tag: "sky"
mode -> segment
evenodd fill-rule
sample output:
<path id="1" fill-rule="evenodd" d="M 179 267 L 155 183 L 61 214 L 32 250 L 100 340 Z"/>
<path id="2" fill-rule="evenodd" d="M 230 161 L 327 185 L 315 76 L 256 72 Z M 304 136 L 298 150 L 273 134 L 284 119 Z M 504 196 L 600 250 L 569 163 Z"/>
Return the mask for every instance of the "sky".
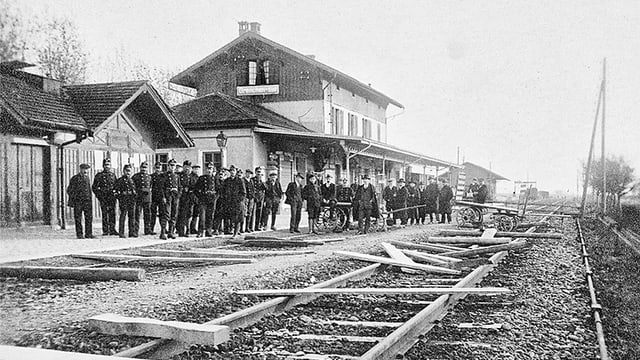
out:
<path id="1" fill-rule="evenodd" d="M 261 22 L 263 36 L 302 53 L 315 55 L 317 60 L 348 74 L 402 103 L 405 108 L 388 107 L 388 143 L 454 163 L 460 147 L 460 159 L 486 167 L 512 180 L 536 180 L 539 189 L 575 193 L 581 165 L 587 156 L 600 85 L 603 77 L 603 59 L 606 58 L 606 154 L 624 157 L 640 177 L 640 153 L 637 146 L 640 136 L 640 3 L 636 1 L 348 1 L 344 0 L 266 1 L 86 1 L 29 1 L 18 2 L 25 16 L 67 16 L 77 25 L 81 37 L 92 58 L 108 57 L 115 49 L 122 47 L 151 65 L 171 69 L 184 69 L 238 37 L 238 20 Z M 596 155 L 600 157 L 600 128 L 598 124 Z M 514 184 L 502 183 L 501 189 L 508 191 Z"/>

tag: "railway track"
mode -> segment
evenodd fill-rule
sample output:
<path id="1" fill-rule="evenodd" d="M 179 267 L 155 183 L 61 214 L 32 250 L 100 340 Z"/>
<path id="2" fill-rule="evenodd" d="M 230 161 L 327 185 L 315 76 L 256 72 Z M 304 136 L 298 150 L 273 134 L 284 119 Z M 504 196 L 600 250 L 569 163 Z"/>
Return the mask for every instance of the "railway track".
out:
<path id="1" fill-rule="evenodd" d="M 225 325 L 236 331 L 230 342 L 215 348 L 194 346 L 191 350 L 184 344 L 171 340 L 154 340 L 119 353 L 114 356 L 156 359 L 166 358 L 190 350 L 185 356 L 189 358 L 200 355 L 236 359 L 257 358 L 325 359 L 334 358 L 389 359 L 405 353 L 451 309 L 466 293 L 462 292 L 438 295 L 418 295 L 400 294 L 385 296 L 365 294 L 344 294 L 337 297 L 321 297 L 316 293 L 277 297 L 207 322 L 212 325 Z M 425 274 L 407 274 L 400 271 L 387 271 L 390 267 L 378 263 L 358 268 L 358 262 L 353 262 L 351 272 L 306 288 L 308 290 L 329 289 L 347 286 L 360 288 L 375 287 L 429 287 L 434 286 L 457 289 L 466 289 L 476 286 L 507 255 L 507 251 L 497 251 L 484 263 L 474 268 L 461 266 L 461 275 Z M 251 352 L 234 352 L 233 345 L 253 343 Z M 534 232 L 536 228 L 532 227 L 527 232 Z M 549 214 L 561 208 L 557 206 Z M 250 326 L 259 322 L 259 326 Z"/>

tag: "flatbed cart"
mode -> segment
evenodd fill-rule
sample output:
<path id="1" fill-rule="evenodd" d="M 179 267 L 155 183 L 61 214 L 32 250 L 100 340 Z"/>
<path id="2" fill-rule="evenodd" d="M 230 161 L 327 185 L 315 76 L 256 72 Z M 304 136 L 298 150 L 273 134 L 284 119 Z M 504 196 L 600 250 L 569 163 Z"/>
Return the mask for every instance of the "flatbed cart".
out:
<path id="1" fill-rule="evenodd" d="M 456 221 L 459 227 L 471 226 L 481 228 L 484 226 L 486 217 L 494 223 L 494 227 L 500 231 L 514 231 L 517 227 L 521 219 L 518 209 L 488 204 L 484 204 L 467 201 L 456 201 L 455 205 L 461 206 L 456 215 Z"/>

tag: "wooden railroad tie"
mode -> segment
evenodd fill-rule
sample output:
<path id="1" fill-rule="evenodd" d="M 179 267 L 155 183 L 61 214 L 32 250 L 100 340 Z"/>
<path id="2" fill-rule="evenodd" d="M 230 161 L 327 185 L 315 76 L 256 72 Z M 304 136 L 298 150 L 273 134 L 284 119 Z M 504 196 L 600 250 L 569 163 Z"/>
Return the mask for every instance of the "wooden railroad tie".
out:
<path id="1" fill-rule="evenodd" d="M 401 251 L 391 244 L 383 242 L 381 244 L 385 251 L 391 258 L 396 260 L 400 262 L 411 264 L 417 264 Z M 420 271 L 413 269 L 404 267 L 400 267 L 401 271 L 407 273 L 413 274 L 420 273 Z"/>
<path id="2" fill-rule="evenodd" d="M 115 335 L 140 336 L 151 337 L 176 340 L 188 344 L 218 345 L 229 340 L 230 334 L 229 326 L 200 324 L 172 321 L 164 321 L 146 318 L 136 318 L 126 317 L 115 314 L 102 314 L 90 318 L 88 322 L 90 328 L 104 334 Z"/>
<path id="3" fill-rule="evenodd" d="M 220 252 L 216 253 L 204 251 L 196 251 L 192 250 L 188 251 L 173 250 L 161 249 L 140 249 L 139 251 L 140 255 L 144 256 L 167 257 L 192 258 L 253 258 L 252 254 L 245 252 L 238 251 L 232 252 Z"/>
<path id="4" fill-rule="evenodd" d="M 445 252 L 459 250 L 464 250 L 464 248 L 454 247 L 448 246 L 444 246 L 440 244 L 433 244 L 413 243 L 394 240 L 389 240 L 388 242 L 398 247 L 407 248 L 407 249 L 426 250 L 437 252 Z"/>
<path id="5" fill-rule="evenodd" d="M 265 239 L 254 239 L 250 240 L 232 239 L 231 242 L 242 245 L 242 246 L 253 247 L 277 248 L 286 247 L 305 247 L 313 245 L 323 245 L 326 243 L 321 240 L 287 240 Z"/>
<path id="6" fill-rule="evenodd" d="M 209 254 L 213 254 L 217 257 L 243 257 L 272 256 L 278 256 L 299 255 L 312 254 L 316 252 L 315 250 L 282 250 L 252 251 L 238 251 L 226 250 L 214 248 L 210 249 L 206 248 L 192 248 L 191 251 L 205 252 Z"/>
<path id="7" fill-rule="evenodd" d="M 27 359 L 50 360 L 104 360 L 109 359 L 113 360 L 113 356 L 73 352 L 28 347 L 14 346 L 0 345 L 0 360 L 17 359 Z M 121 357 L 118 359 L 134 359 L 132 358 L 125 358 Z"/>
<path id="8" fill-rule="evenodd" d="M 144 280 L 145 272 L 143 269 L 135 268 L 93 268 L 71 267 L 56 267 L 34 266 L 0 266 L 0 277 L 34 278 L 47 279 L 70 279 L 84 281 L 105 281 L 116 280 L 139 281 Z"/>
<path id="9" fill-rule="evenodd" d="M 481 288 L 430 287 L 426 288 L 324 288 L 312 289 L 308 288 L 300 289 L 275 289 L 253 290 L 245 290 L 235 292 L 240 295 L 273 296 L 294 296 L 311 294 L 326 295 L 357 294 L 391 295 L 410 294 L 458 294 L 493 295 L 510 293 L 511 289 L 492 287 Z"/>
<path id="10" fill-rule="evenodd" d="M 439 273 L 457 275 L 461 274 L 461 272 L 457 270 L 450 269 L 442 267 L 433 266 L 414 263 L 412 264 L 399 261 L 389 258 L 358 253 L 353 252 L 341 251 L 336 251 L 333 253 L 340 255 L 346 256 L 355 259 L 371 262 L 384 264 L 391 265 L 429 272 L 434 273 Z"/>
<path id="11" fill-rule="evenodd" d="M 149 257 L 145 256 L 129 255 L 99 254 L 71 254 L 72 257 L 105 261 L 119 261 L 126 260 L 140 262 L 165 262 L 200 263 L 205 263 L 218 265 L 237 264 L 245 264 L 254 262 L 254 260 L 249 258 L 200 258 L 178 257 L 157 256 Z"/>
<path id="12" fill-rule="evenodd" d="M 485 245 L 496 245 L 509 243 L 512 240 L 509 238 L 493 238 L 471 237 L 429 237 L 428 240 L 429 242 L 440 243 L 468 244 Z"/>
<path id="13" fill-rule="evenodd" d="M 514 232 L 503 232 L 499 231 L 493 236 L 497 237 L 526 238 L 546 238 L 561 239 L 564 234 L 558 233 L 536 233 Z M 482 232 L 478 230 L 454 230 L 446 229 L 440 231 L 440 235 L 445 236 L 478 236 L 482 235 Z"/>

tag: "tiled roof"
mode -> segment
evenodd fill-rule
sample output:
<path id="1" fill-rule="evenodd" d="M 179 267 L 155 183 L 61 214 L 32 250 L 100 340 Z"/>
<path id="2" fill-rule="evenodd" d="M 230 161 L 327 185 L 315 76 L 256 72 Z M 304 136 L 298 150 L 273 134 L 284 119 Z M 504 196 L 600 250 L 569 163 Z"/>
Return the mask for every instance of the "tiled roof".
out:
<path id="1" fill-rule="evenodd" d="M 287 129 L 306 132 L 311 131 L 304 126 L 259 105 L 218 93 L 204 96 L 182 104 L 178 105 L 173 108 L 174 115 L 183 126 L 187 129 L 223 126 L 231 126 L 235 123 L 238 125 L 245 125 L 273 128 Z"/>
<path id="2" fill-rule="evenodd" d="M 93 129 L 97 127 L 112 115 L 147 82 L 143 80 L 135 81 L 112 83 L 77 85 L 64 86 L 64 90 L 76 110 L 86 121 L 89 127 Z"/>
<path id="3" fill-rule="evenodd" d="M 86 130 L 87 124 L 61 96 L 51 93 L 46 92 L 41 89 L 15 77 L 4 74 L 0 74 L 0 100 L 12 111 L 18 114 L 18 121 L 25 125 L 37 126 L 49 130 L 70 130 L 81 131 Z"/>

